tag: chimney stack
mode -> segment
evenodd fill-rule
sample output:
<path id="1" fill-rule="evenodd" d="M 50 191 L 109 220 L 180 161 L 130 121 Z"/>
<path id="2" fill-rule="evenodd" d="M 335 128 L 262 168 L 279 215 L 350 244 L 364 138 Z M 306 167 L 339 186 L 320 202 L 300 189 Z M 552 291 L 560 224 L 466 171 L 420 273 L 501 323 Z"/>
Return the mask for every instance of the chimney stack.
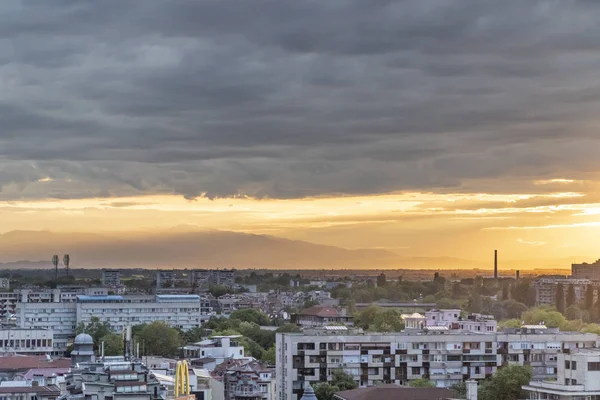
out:
<path id="1" fill-rule="evenodd" d="M 467 400 L 477 400 L 478 398 L 478 382 L 475 380 L 471 379 L 465 382 L 467 392 L 466 396 Z"/>
<path id="2" fill-rule="evenodd" d="M 498 265 L 497 254 L 497 250 L 494 250 L 494 279 L 497 279 L 498 277 Z"/>
<path id="3" fill-rule="evenodd" d="M 520 270 L 516 270 L 516 280 L 519 280 L 520 276 Z"/>

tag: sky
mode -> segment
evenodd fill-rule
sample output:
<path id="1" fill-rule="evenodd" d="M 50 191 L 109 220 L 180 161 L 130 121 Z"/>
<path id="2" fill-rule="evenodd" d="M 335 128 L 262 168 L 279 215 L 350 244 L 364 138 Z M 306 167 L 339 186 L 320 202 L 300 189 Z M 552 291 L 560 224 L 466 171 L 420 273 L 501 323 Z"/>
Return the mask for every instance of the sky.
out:
<path id="1" fill-rule="evenodd" d="M 408 256 L 445 256 L 486 260 L 495 247 L 511 259 L 578 257 L 587 262 L 598 258 L 596 239 L 600 231 L 600 24 L 600 3 L 596 1 L 517 0 L 301 1 L 18 0 L 0 3 L 0 233 L 14 230 L 97 231 L 136 231 L 177 229 L 215 229 L 266 234 L 349 248 L 383 248 Z"/>

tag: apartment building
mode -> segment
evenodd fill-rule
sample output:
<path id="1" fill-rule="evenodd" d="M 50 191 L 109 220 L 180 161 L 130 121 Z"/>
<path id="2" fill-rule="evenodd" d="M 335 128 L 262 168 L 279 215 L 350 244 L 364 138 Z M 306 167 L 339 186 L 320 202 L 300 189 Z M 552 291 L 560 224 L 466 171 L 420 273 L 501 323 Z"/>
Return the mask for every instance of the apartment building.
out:
<path id="1" fill-rule="evenodd" d="M 11 353 L 29 355 L 39 355 L 52 354 L 54 350 L 54 331 L 45 329 L 29 329 L 10 328 L 0 330 L 0 353 Z"/>
<path id="2" fill-rule="evenodd" d="M 106 269 L 102 270 L 102 282 L 103 286 L 108 287 L 117 287 L 121 286 L 121 283 L 120 270 L 112 269 Z"/>
<path id="3" fill-rule="evenodd" d="M 578 279 L 588 279 L 594 281 L 600 281 L 600 259 L 591 264 L 587 263 L 576 264 L 572 264 L 572 269 L 571 277 Z"/>
<path id="4" fill-rule="evenodd" d="M 209 319 L 208 310 L 208 301 L 197 295 L 161 295 L 149 296 L 145 295 L 133 296 L 109 295 L 105 296 L 79 296 L 76 306 L 76 321 L 88 324 L 93 316 L 98 317 L 101 322 L 108 322 L 116 332 L 122 332 L 124 328 L 130 325 L 148 324 L 157 321 L 163 321 L 171 326 L 185 331 L 201 325 Z"/>
<path id="5" fill-rule="evenodd" d="M 328 381 L 335 370 L 340 369 L 354 377 L 359 387 L 368 387 L 386 383 L 406 385 L 412 380 L 426 377 L 435 382 L 438 387 L 450 387 L 457 383 L 470 379 L 480 380 L 490 376 L 501 366 L 515 364 L 532 366 L 534 379 L 546 379 L 556 377 L 558 353 L 578 348 L 595 348 L 598 343 L 598 336 L 594 334 L 563 332 L 541 326 L 526 327 L 500 332 L 470 332 L 452 331 L 445 327 L 418 332 L 404 332 L 392 334 L 363 334 L 352 332 L 342 335 L 335 331 L 326 329 L 296 334 L 278 333 L 276 337 L 277 386 L 278 400 L 299 400 L 306 382 L 313 383 Z"/>
<path id="6" fill-rule="evenodd" d="M 220 285 L 229 287 L 235 285 L 235 269 L 219 269 L 213 270 L 201 269 L 199 270 L 192 270 L 189 272 L 190 286 L 202 289 L 206 289 L 210 286 Z"/>
<path id="7" fill-rule="evenodd" d="M 211 313 L 208 300 L 198 295 L 158 295 L 154 296 L 142 295 L 138 296 L 102 295 L 78 295 L 73 302 L 68 296 L 65 301 L 61 301 L 61 296 L 55 297 L 53 302 L 20 302 L 16 304 L 16 325 L 21 328 L 48 329 L 54 331 L 54 352 L 58 354 L 63 353 L 75 335 L 76 326 L 80 323 L 89 323 L 92 317 L 98 317 L 101 323 L 108 322 L 115 332 L 121 332 L 126 326 L 163 321 L 171 326 L 186 330 L 199 326 L 210 318 Z"/>
<path id="8" fill-rule="evenodd" d="M 10 280 L 7 278 L 0 278 L 0 290 L 8 290 L 10 287 Z"/>
<path id="9" fill-rule="evenodd" d="M 461 316 L 461 309 L 451 309 L 437 310 L 438 309 L 425 312 L 426 327 L 446 327 L 451 330 L 460 330 L 470 332 L 495 332 L 497 329 L 497 322 L 493 316 L 473 313 L 465 316 Z"/>
<path id="10" fill-rule="evenodd" d="M 558 368 L 556 381 L 533 381 L 522 388 L 529 393 L 529 399 L 534 400 L 568 400 L 591 399 L 596 400 L 600 398 L 600 349 L 577 349 L 568 353 L 559 353 L 557 357 L 557 362 Z"/>
<path id="11" fill-rule="evenodd" d="M 169 288 L 173 288 L 177 279 L 175 270 L 159 270 L 156 274 L 156 288 L 159 289 Z"/>
<path id="12" fill-rule="evenodd" d="M 597 292 L 600 282 L 594 282 L 589 279 L 578 279 L 563 277 L 543 277 L 534 281 L 534 288 L 536 292 L 536 305 L 556 305 L 556 296 L 558 284 L 562 284 L 564 289 L 563 293 L 566 299 L 569 286 L 572 285 L 574 289 L 576 300 L 576 302 L 580 302 L 584 300 L 588 285 L 593 285 Z"/>

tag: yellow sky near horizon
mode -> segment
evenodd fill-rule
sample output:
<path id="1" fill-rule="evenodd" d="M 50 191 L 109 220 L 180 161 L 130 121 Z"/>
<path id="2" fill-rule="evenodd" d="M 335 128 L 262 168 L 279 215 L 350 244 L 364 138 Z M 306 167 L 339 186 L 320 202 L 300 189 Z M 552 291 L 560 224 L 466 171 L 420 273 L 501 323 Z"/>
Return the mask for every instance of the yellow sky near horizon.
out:
<path id="1" fill-rule="evenodd" d="M 537 185 L 562 185 L 565 190 L 504 194 L 485 194 L 405 192 L 375 195 L 325 197 L 300 199 L 202 198 L 188 200 L 176 195 L 154 195 L 133 197 L 56 200 L 0 201 L 0 233 L 15 230 L 46 230 L 66 232 L 112 232 L 157 231 L 179 227 L 183 229 L 211 229 L 271 235 L 348 248 L 383 248 L 408 256 L 448 256 L 479 260 L 487 259 L 492 249 L 499 248 L 506 259 L 555 258 L 577 256 L 593 259 L 596 255 L 596 238 L 600 230 L 600 201 L 596 196 L 596 183 L 587 183 L 584 189 L 580 182 L 558 179 L 533 182 Z"/>

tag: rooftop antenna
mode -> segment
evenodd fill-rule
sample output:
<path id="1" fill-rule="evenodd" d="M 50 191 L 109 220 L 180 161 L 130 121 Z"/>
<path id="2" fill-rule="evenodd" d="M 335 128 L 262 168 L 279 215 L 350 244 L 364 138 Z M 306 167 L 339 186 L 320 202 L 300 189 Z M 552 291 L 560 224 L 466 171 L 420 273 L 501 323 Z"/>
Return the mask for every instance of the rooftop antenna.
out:
<path id="1" fill-rule="evenodd" d="M 63 258 L 63 263 L 65 266 L 66 271 L 66 275 L 69 276 L 69 270 L 70 258 L 69 254 L 65 254 Z"/>
<path id="2" fill-rule="evenodd" d="M 53 255 L 52 259 L 52 263 L 55 267 L 55 282 L 58 282 L 58 265 L 59 259 L 58 255 Z"/>

